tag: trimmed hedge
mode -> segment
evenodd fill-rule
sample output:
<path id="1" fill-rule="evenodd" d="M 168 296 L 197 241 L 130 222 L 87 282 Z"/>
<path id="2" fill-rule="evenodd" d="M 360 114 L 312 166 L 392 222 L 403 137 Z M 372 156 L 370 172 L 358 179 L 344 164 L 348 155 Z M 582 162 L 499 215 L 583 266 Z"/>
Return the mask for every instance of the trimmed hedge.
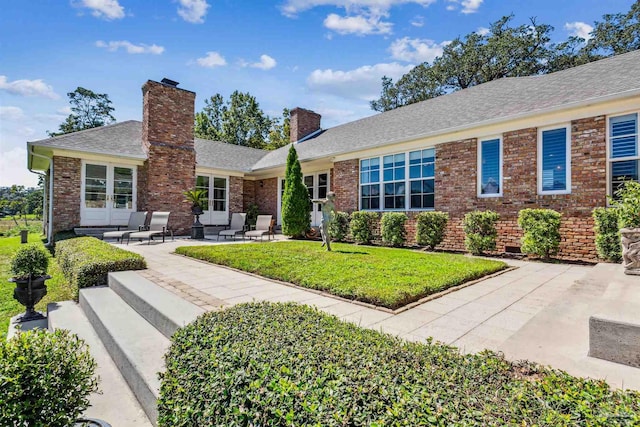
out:
<path id="1" fill-rule="evenodd" d="M 595 241 L 597 251 L 600 258 L 613 262 L 620 262 L 622 258 L 622 250 L 618 224 L 618 211 L 614 208 L 595 208 L 592 213 L 595 224 L 594 230 L 596 234 Z"/>
<path id="2" fill-rule="evenodd" d="M 521 209 L 518 215 L 518 225 L 523 231 L 522 245 L 521 249 L 524 253 L 536 255 L 545 259 L 549 259 L 551 255 L 557 254 L 561 240 L 560 231 L 561 220 L 562 214 L 550 209 Z"/>
<path id="3" fill-rule="evenodd" d="M 370 244 L 373 239 L 374 239 L 376 222 L 378 219 L 378 214 L 374 212 L 364 211 L 356 211 L 351 214 L 350 228 L 353 239 L 357 243 Z"/>
<path id="4" fill-rule="evenodd" d="M 465 234 L 465 246 L 469 252 L 476 255 L 480 255 L 487 251 L 494 251 L 496 247 L 497 232 L 496 225 L 500 217 L 498 213 L 490 210 L 486 211 L 475 211 L 467 213 L 464 217 L 463 222 L 463 226 Z"/>
<path id="5" fill-rule="evenodd" d="M 43 330 L 34 330 L 19 333 L 8 341 L 0 340 L 0 426 L 65 426 L 74 425 L 75 420 L 90 406 L 88 395 L 98 389 L 97 380 L 94 376 L 96 364 L 83 340 L 66 330 L 57 330 L 50 332 Z"/>
<path id="6" fill-rule="evenodd" d="M 432 211 L 434 212 L 423 212 L 417 215 L 416 220 L 416 241 L 418 245 L 425 246 L 432 250 L 444 240 L 444 238 L 449 217 L 448 213 Z"/>
<path id="7" fill-rule="evenodd" d="M 349 214 L 345 212 L 337 211 L 335 215 L 329 226 L 329 234 L 334 241 L 340 242 L 344 241 L 349 233 Z"/>
<path id="8" fill-rule="evenodd" d="M 381 222 L 381 233 L 382 241 L 384 244 L 396 247 L 402 246 L 406 241 L 406 235 L 405 224 L 408 219 L 406 214 L 398 212 L 387 212 L 382 215 Z"/>
<path id="9" fill-rule="evenodd" d="M 376 426 L 489 426 L 518 425 L 573 426 L 578 425 L 601 426 L 640 425 L 640 393 L 633 391 L 612 391 L 604 381 L 580 379 L 526 362 L 510 363 L 501 356 L 490 352 L 462 355 L 454 348 L 437 343 L 410 343 L 395 337 L 359 327 L 306 306 L 293 304 L 253 303 L 238 305 L 223 311 L 206 313 L 191 324 L 177 331 L 165 359 L 167 371 L 161 375 L 158 425 L 163 426 Z"/>
<path id="10" fill-rule="evenodd" d="M 92 237 L 81 237 L 57 242 L 55 249 L 55 256 L 65 276 L 76 289 L 102 285 L 107 285 L 107 274 L 110 272 L 146 269 L 146 262 L 142 256 L 116 247 L 108 243 Z"/>

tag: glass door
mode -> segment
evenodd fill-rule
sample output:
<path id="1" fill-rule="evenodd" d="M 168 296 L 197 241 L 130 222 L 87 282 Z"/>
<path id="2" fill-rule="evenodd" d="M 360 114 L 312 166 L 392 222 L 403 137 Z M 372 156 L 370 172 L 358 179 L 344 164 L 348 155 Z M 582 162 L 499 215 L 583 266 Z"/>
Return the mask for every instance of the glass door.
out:
<path id="1" fill-rule="evenodd" d="M 205 191 L 206 197 L 205 209 L 203 213 L 200 217 L 200 221 L 206 225 L 225 225 L 229 222 L 228 199 L 228 178 L 210 175 L 197 175 L 196 180 L 196 188 Z"/>
<path id="2" fill-rule="evenodd" d="M 304 182 L 308 190 L 310 199 L 322 199 L 326 197 L 329 187 L 329 174 L 325 172 L 304 176 Z M 311 207 L 311 226 L 320 226 L 322 219 L 321 204 L 314 203 Z"/>
<path id="3" fill-rule="evenodd" d="M 136 178 L 135 167 L 129 166 L 120 166 L 109 164 L 99 164 L 85 163 L 83 167 L 82 193 L 81 200 L 81 226 L 88 226 L 127 225 L 130 213 L 136 210 L 135 191 Z"/>

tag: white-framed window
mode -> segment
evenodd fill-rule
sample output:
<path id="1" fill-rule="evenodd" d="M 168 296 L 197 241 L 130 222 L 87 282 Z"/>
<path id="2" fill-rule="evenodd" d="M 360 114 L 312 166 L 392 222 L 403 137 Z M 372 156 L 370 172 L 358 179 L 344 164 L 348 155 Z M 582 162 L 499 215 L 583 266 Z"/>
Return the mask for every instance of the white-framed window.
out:
<path id="1" fill-rule="evenodd" d="M 374 158 L 361 160 L 360 165 L 360 204 L 362 210 L 380 210 L 380 158 Z"/>
<path id="2" fill-rule="evenodd" d="M 639 181 L 640 157 L 638 143 L 638 113 L 632 113 L 608 118 L 608 150 L 609 176 L 610 181 L 608 190 L 610 195 L 615 196 L 616 191 L 624 181 L 631 180 Z"/>
<path id="3" fill-rule="evenodd" d="M 435 204 L 434 195 L 435 197 L 435 148 L 409 152 L 410 209 L 433 209 Z"/>
<path id="4" fill-rule="evenodd" d="M 435 149 L 427 149 L 388 155 L 360 160 L 360 210 L 407 210 L 412 209 L 421 210 L 434 208 L 434 193 L 435 181 L 434 177 L 435 161 Z"/>
<path id="5" fill-rule="evenodd" d="M 503 158 L 502 137 L 493 137 L 480 140 L 478 146 L 478 197 L 501 197 L 503 194 Z"/>
<path id="6" fill-rule="evenodd" d="M 569 194 L 571 191 L 571 157 L 570 153 L 571 145 L 571 134 L 569 125 L 563 125 L 539 129 L 538 134 L 538 193 L 542 195 L 553 194 Z"/>

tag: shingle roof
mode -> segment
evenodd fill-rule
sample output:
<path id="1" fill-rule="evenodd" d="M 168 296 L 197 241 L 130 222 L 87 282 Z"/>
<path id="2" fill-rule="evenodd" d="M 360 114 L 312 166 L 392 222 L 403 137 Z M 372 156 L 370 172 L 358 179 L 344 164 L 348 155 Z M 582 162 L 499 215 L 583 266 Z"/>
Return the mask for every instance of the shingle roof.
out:
<path id="1" fill-rule="evenodd" d="M 31 145 L 37 146 L 63 149 L 91 153 L 123 156 L 144 159 L 146 155 L 142 148 L 142 122 L 134 120 L 130 120 L 114 124 L 72 133 L 32 142 Z M 259 159 L 265 155 L 266 151 L 225 143 L 195 138 L 196 162 L 201 166 L 226 170 L 247 172 Z"/>
<path id="2" fill-rule="evenodd" d="M 475 127 L 497 119 L 509 120 L 515 117 L 536 113 L 555 108 L 569 107 L 573 104 L 640 89 L 640 51 L 635 51 L 547 75 L 500 79 L 470 88 L 331 128 L 306 141 L 296 144 L 298 155 L 302 161 L 356 151 L 418 138 L 430 135 L 445 134 L 455 129 Z M 253 170 L 273 167 L 286 164 L 288 146 L 269 153 L 254 165 Z"/>
<path id="3" fill-rule="evenodd" d="M 137 158 L 147 158 L 141 146 L 142 130 L 141 121 L 130 120 L 101 127 L 89 129 L 46 139 L 31 142 L 32 145 L 101 154 L 116 155 L 120 155 Z"/>

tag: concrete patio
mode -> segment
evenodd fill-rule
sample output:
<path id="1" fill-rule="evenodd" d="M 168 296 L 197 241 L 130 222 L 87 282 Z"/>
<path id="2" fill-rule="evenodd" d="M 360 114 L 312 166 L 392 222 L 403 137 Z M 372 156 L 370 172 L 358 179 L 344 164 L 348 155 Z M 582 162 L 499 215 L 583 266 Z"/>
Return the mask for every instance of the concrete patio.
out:
<path id="1" fill-rule="evenodd" d="M 485 349 L 504 352 L 509 360 L 527 359 L 564 370 L 574 375 L 604 379 L 614 387 L 640 389 L 640 369 L 588 357 L 588 318 L 597 311 L 613 310 L 621 302 L 615 297 L 599 298 L 608 289 L 605 281 L 594 294 L 594 285 L 587 279 L 595 274 L 601 278 L 623 275 L 619 267 L 603 264 L 594 267 L 565 264 L 549 264 L 511 260 L 506 262 L 518 268 L 394 315 L 380 310 L 340 299 L 172 254 L 177 246 L 234 243 L 214 240 L 197 241 L 178 239 L 164 243 L 141 244 L 132 242 L 125 248 L 141 254 L 147 259 L 148 269 L 139 273 L 157 284 L 206 310 L 213 310 L 249 301 L 297 302 L 315 306 L 321 310 L 364 327 L 380 330 L 414 341 L 426 341 L 429 337 L 458 347 L 464 352 L 475 352 Z M 248 244 L 279 244 L 275 243 L 244 242 Z"/>

